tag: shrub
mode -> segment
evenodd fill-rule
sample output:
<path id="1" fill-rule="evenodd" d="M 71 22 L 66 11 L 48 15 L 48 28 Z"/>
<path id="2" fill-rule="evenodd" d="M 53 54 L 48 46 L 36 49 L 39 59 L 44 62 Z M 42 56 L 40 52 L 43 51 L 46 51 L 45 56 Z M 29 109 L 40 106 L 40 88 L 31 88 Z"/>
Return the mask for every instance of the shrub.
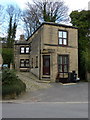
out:
<path id="1" fill-rule="evenodd" d="M 25 82 L 24 84 L 19 78 L 18 78 L 13 70 L 11 70 L 5 69 L 7 70 L 3 70 L 2 73 L 2 97 L 4 97 L 8 95 L 15 95 L 15 97 L 19 95 L 23 92 L 25 92 L 26 88 Z"/>
<path id="2" fill-rule="evenodd" d="M 14 54 L 13 53 L 13 48 L 3 48 L 2 51 L 3 63 L 4 64 L 8 64 L 8 65 L 10 69 L 10 63 L 13 63 L 14 60 L 13 59 Z"/>

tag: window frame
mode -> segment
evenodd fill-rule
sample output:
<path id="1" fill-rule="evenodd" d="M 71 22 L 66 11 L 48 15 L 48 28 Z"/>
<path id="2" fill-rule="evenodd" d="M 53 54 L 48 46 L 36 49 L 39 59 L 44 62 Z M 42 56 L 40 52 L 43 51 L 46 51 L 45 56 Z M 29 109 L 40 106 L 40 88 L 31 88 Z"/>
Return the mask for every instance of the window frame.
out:
<path id="1" fill-rule="evenodd" d="M 30 53 L 30 47 L 28 46 L 20 46 L 20 54 L 28 54 Z M 29 48 L 29 52 L 27 53 L 26 52 L 26 48 Z M 21 52 L 21 49 L 24 48 L 24 53 Z"/>
<path id="2" fill-rule="evenodd" d="M 25 54 L 25 47 L 24 46 L 20 46 L 20 54 Z M 21 49 L 24 48 L 24 53 L 21 52 Z"/>
<path id="3" fill-rule="evenodd" d="M 58 30 L 58 45 L 61 46 L 68 46 L 68 31 L 64 30 Z M 62 32 L 62 37 L 59 37 L 59 32 Z M 66 32 L 66 38 L 63 37 L 63 33 Z M 60 39 L 62 40 L 62 44 L 59 43 Z M 64 44 L 64 40 L 66 40 L 66 45 Z"/>
<path id="4" fill-rule="evenodd" d="M 31 67 L 30 66 L 30 62 L 29 59 L 25 59 L 25 66 L 27 68 Z M 28 67 L 26 65 L 27 64 L 26 61 L 28 61 Z"/>
<path id="5" fill-rule="evenodd" d="M 31 68 L 33 68 L 33 57 L 31 60 Z"/>
<path id="6" fill-rule="evenodd" d="M 31 47 L 27 46 L 25 48 L 25 54 L 29 54 L 30 52 L 30 48 Z M 26 49 L 29 48 L 28 53 L 26 53 Z"/>
<path id="7" fill-rule="evenodd" d="M 69 71 L 69 55 L 63 55 L 58 55 L 58 72 L 61 73 L 68 73 Z M 61 56 L 62 58 L 62 64 L 59 63 L 59 57 Z M 64 61 L 64 58 L 67 57 L 67 63 L 65 65 Z M 62 72 L 59 71 L 59 67 L 62 66 Z M 67 66 L 67 72 L 65 72 L 64 67 L 65 66 Z"/>
<path id="8" fill-rule="evenodd" d="M 21 61 L 23 61 L 24 63 L 24 59 L 20 59 L 20 68 L 25 68 L 24 67 L 25 65 L 25 62 L 23 67 L 21 65 Z"/>
<path id="9" fill-rule="evenodd" d="M 25 68 L 29 68 L 30 67 L 29 62 L 29 59 L 24 59 L 20 59 L 20 68 Z M 24 66 L 21 66 L 21 61 L 23 60 L 24 62 Z M 28 60 L 28 64 L 29 66 L 27 67 L 26 64 L 26 60 Z"/>
<path id="10" fill-rule="evenodd" d="M 38 68 L 38 56 L 36 56 L 36 67 L 34 68 Z"/>

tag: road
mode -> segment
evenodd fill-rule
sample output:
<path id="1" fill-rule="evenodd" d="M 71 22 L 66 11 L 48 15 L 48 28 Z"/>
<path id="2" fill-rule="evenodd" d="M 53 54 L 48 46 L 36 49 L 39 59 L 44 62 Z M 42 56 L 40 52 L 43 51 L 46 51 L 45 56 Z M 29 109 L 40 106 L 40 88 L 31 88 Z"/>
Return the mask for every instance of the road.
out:
<path id="1" fill-rule="evenodd" d="M 58 83 L 52 83 L 52 87 L 45 89 L 40 90 L 33 92 L 29 92 L 19 98 L 18 100 L 10 102 L 9 103 L 4 101 L 2 105 L 2 114 L 3 118 L 88 118 L 88 84 L 86 83 L 82 83 L 81 81 L 81 83 L 70 85 L 61 85 Z"/>
<path id="2" fill-rule="evenodd" d="M 88 118 L 88 104 L 84 102 L 82 103 L 67 103 L 63 102 L 65 103 L 61 102 L 62 103 L 58 102 L 32 102 L 28 103 L 13 103 L 11 104 L 7 103 L 3 103 L 2 106 L 2 117 L 5 118 Z"/>

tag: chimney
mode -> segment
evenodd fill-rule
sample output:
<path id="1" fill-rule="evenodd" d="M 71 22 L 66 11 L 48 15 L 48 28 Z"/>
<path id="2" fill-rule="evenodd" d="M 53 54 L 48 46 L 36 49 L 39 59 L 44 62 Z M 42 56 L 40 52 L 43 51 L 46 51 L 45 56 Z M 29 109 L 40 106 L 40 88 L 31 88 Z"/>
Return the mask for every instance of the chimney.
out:
<path id="1" fill-rule="evenodd" d="M 20 34 L 20 40 L 19 38 L 20 41 L 25 40 L 24 37 L 23 33 L 21 36 Z"/>

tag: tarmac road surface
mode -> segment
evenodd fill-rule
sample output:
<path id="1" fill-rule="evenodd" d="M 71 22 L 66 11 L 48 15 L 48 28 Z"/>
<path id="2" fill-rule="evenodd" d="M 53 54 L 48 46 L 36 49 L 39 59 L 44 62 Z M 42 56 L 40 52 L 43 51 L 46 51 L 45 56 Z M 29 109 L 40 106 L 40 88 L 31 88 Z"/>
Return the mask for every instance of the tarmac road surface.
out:
<path id="1" fill-rule="evenodd" d="M 88 118 L 88 104 L 89 103 L 85 102 L 80 103 L 80 102 L 73 103 L 69 102 L 71 103 L 61 102 L 62 103 L 58 102 L 31 102 L 29 103 L 3 103 L 2 106 L 2 117 L 5 118 Z"/>

